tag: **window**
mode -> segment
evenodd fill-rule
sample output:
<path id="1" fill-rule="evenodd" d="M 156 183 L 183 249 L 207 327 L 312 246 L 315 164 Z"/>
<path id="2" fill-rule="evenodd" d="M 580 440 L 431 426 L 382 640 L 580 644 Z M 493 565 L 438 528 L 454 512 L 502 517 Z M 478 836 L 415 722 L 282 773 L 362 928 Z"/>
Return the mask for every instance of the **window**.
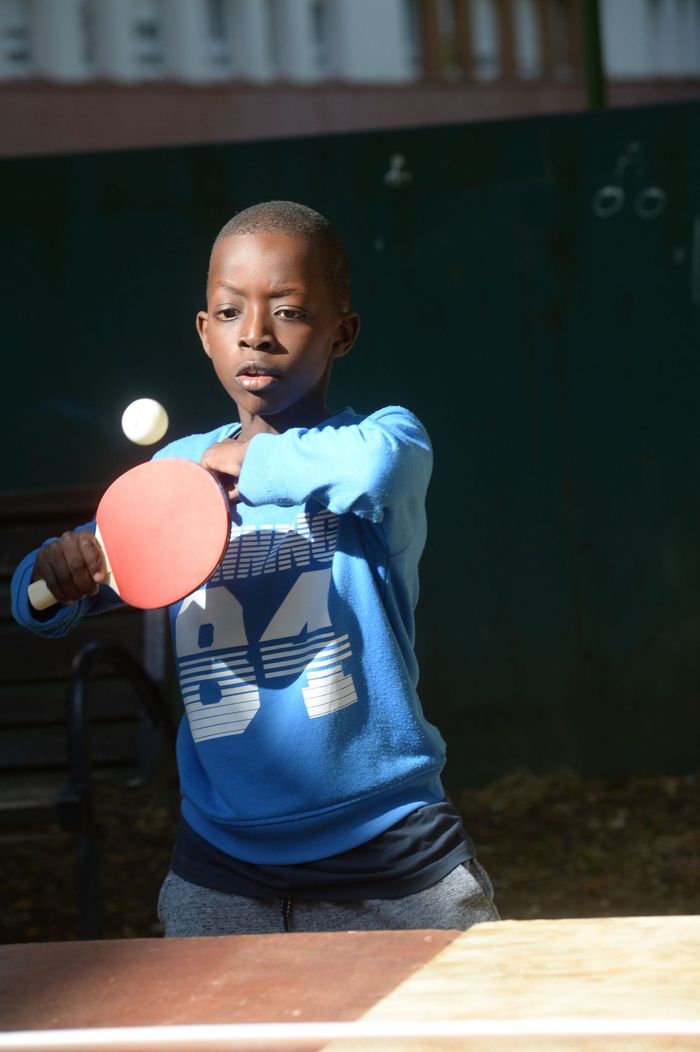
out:
<path id="1" fill-rule="evenodd" d="M 135 45 L 134 56 L 136 64 L 145 74 L 159 75 L 164 63 L 164 50 L 162 16 L 160 0 L 133 0 L 133 8 L 132 33 Z"/>
<path id="2" fill-rule="evenodd" d="M 418 6 L 418 0 L 403 0 L 402 21 L 405 52 L 407 54 L 409 67 L 415 76 L 419 76 L 422 71 L 422 55 L 420 21 Z"/>
<path id="3" fill-rule="evenodd" d="M 28 5 L 25 0 L 0 0 L 0 74 L 5 77 L 27 76 L 31 71 L 31 55 Z"/>
<path id="4" fill-rule="evenodd" d="M 231 66 L 231 51 L 229 43 L 229 20 L 230 10 L 226 0 L 205 0 L 207 9 L 207 17 L 209 48 L 209 58 L 214 74 L 223 75 L 229 71 Z"/>
<path id="5" fill-rule="evenodd" d="M 497 77 L 501 69 L 501 60 L 495 6 L 492 0 L 477 0 L 472 7 L 473 61 L 473 73 L 476 78 L 488 80 Z"/>
<path id="6" fill-rule="evenodd" d="M 282 67 L 280 12 L 278 8 L 277 0 L 267 0 L 265 13 L 267 24 L 267 33 L 269 60 L 274 76 L 278 76 Z"/>
<path id="7" fill-rule="evenodd" d="M 318 74 L 322 76 L 328 76 L 331 68 L 330 45 L 330 16 L 328 0 L 310 0 L 310 11 L 314 66 Z"/>
<path id="8" fill-rule="evenodd" d="M 89 69 L 94 69 L 97 58 L 97 29 L 95 5 L 96 0 L 82 0 L 79 10 L 79 30 L 81 38 L 83 60 Z"/>

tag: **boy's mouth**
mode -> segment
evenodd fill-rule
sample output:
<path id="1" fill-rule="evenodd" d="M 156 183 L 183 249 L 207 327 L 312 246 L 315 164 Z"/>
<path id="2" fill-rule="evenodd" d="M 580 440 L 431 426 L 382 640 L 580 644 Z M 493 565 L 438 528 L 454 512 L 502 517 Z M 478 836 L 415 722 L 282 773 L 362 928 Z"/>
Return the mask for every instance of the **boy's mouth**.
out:
<path id="1" fill-rule="evenodd" d="M 236 379 L 246 390 L 254 392 L 263 391 L 277 383 L 281 376 L 281 371 L 274 367 L 254 362 L 246 362 L 236 372 Z"/>

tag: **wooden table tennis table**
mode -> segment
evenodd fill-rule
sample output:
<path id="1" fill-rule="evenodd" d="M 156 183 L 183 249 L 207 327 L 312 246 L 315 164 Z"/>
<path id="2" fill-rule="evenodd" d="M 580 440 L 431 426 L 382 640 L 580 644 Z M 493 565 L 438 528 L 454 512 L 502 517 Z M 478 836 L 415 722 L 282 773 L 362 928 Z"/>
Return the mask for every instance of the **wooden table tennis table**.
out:
<path id="1" fill-rule="evenodd" d="M 362 932 L 33 944 L 0 946 L 0 1050 L 88 1049 L 121 1052 L 254 1050 L 384 1050 L 493 1049 L 637 1052 L 641 1049 L 700 1049 L 700 917 L 653 917 L 541 921 L 510 921 L 479 925 L 467 932 L 445 931 Z"/>

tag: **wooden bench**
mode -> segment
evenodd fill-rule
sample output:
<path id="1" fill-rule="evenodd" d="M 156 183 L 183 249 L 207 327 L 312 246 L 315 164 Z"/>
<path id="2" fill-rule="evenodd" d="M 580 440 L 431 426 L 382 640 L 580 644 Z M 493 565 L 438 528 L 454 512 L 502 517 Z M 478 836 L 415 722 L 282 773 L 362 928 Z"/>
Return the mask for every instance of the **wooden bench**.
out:
<path id="1" fill-rule="evenodd" d="M 99 938 L 102 933 L 100 883 L 100 830 L 94 802 L 94 785 L 104 780 L 127 791 L 151 782 L 162 790 L 165 778 L 172 801 L 176 798 L 173 767 L 175 724 L 168 698 L 167 678 L 170 667 L 164 611 L 144 612 L 125 607 L 85 620 L 65 637 L 45 640 L 20 627 L 11 619 L 9 578 L 20 559 L 41 542 L 91 518 L 99 498 L 98 488 L 82 488 L 59 492 L 0 493 L 0 633 L 2 640 L 2 661 L 0 665 L 0 839 L 33 835 L 57 822 L 62 830 L 73 837 L 76 851 L 76 887 L 80 935 L 85 938 Z"/>

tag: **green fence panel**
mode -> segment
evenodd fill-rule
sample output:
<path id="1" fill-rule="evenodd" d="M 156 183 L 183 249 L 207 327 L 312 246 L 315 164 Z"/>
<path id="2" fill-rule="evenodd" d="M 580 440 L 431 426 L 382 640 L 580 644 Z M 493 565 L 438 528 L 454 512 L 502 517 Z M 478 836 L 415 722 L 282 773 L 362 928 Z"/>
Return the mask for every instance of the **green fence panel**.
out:
<path id="1" fill-rule="evenodd" d="M 211 427 L 232 415 L 193 330 L 195 312 L 202 306 L 209 244 L 232 212 L 266 197 L 300 199 L 327 214 L 346 235 L 363 329 L 353 354 L 336 365 L 332 403 L 369 411 L 381 404 L 406 404 L 423 417 L 437 453 L 419 619 L 423 702 L 449 741 L 449 784 L 478 784 L 520 765 L 544 772 L 564 767 L 602 776 L 698 769 L 697 707 L 700 696 L 700 506 L 696 483 L 700 461 L 697 403 L 700 390 L 700 105 L 695 103 L 602 113 L 274 142 L 2 161 L 4 343 L 4 490 L 106 481 L 144 456 L 119 431 L 120 410 L 140 394 L 159 398 L 171 412 L 171 436 Z"/>

